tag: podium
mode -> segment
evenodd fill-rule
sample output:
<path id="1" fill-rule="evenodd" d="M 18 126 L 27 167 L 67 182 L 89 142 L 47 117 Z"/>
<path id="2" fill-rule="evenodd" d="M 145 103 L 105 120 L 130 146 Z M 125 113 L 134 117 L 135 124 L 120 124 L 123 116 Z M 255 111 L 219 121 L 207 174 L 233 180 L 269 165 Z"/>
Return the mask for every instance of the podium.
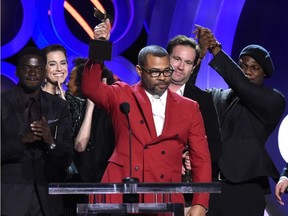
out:
<path id="1" fill-rule="evenodd" d="M 171 212 L 174 216 L 184 215 L 184 208 L 183 203 L 171 203 L 171 194 L 179 193 L 183 194 L 188 193 L 221 193 L 221 186 L 219 182 L 199 183 L 191 183 L 53 183 L 49 184 L 49 194 L 57 195 L 58 194 L 97 194 L 101 195 L 101 199 L 96 201 L 98 203 L 86 203 L 77 204 L 77 215 L 95 215 L 98 213 L 127 213 L 131 214 L 136 213 L 144 213 Z M 124 195 L 147 194 L 152 194 L 155 196 L 154 203 L 112 203 L 106 203 L 105 196 L 108 194 L 120 194 Z M 165 198 L 166 202 L 158 202 L 157 198 L 159 194 Z"/>

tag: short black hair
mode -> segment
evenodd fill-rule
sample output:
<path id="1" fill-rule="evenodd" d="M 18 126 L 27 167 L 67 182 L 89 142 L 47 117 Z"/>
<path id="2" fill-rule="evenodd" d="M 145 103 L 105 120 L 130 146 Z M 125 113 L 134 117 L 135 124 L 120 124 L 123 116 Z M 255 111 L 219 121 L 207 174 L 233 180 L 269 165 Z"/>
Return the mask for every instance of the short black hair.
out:
<path id="1" fill-rule="evenodd" d="M 145 67 L 147 63 L 147 57 L 149 54 L 158 57 L 168 57 L 169 59 L 169 55 L 168 53 L 163 47 L 156 45 L 150 45 L 141 49 L 138 55 L 138 65 Z"/>
<path id="2" fill-rule="evenodd" d="M 44 52 L 40 49 L 36 47 L 26 47 L 24 48 L 18 53 L 17 58 L 17 67 L 19 67 L 24 57 L 25 56 L 32 55 L 39 56 L 43 59 L 44 63 L 44 67 L 45 66 L 47 62 L 47 58 Z"/>

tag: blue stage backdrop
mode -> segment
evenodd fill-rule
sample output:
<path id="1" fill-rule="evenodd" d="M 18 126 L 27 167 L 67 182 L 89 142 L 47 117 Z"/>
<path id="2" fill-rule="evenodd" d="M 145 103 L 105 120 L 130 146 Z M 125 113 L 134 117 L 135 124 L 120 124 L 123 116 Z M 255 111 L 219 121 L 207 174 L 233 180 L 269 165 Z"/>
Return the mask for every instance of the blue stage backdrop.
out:
<path id="1" fill-rule="evenodd" d="M 270 51 L 274 62 L 275 74 L 271 79 L 267 80 L 266 84 L 279 90 L 287 97 L 288 65 L 288 27 L 287 23 L 288 17 L 288 0 L 268 0 L 161 0 L 103 0 L 100 2 L 108 13 L 113 15 L 114 19 L 111 37 L 113 44 L 113 53 L 112 60 L 106 63 L 109 68 L 124 81 L 131 84 L 136 83 L 139 79 L 135 69 L 138 51 L 145 45 L 154 44 L 166 47 L 168 40 L 178 34 L 183 34 L 193 37 L 194 23 L 210 28 L 222 44 L 225 51 L 231 55 L 236 61 L 239 53 L 244 46 L 254 43 L 262 45 Z M 88 51 L 88 46 L 92 30 L 99 22 L 93 15 L 93 2 L 99 2 L 95 0 L 2 0 L 1 5 L 1 90 L 10 89 L 16 82 L 15 69 L 17 52 L 26 46 L 37 46 L 41 48 L 53 43 L 58 43 L 64 45 L 68 51 L 70 70 L 74 57 L 87 57 Z M 227 87 L 225 83 L 207 64 L 212 59 L 208 55 L 203 61 L 197 81 L 197 85 L 204 89 L 212 87 Z M 269 153 L 280 171 L 285 164 L 284 160 L 278 148 L 278 126 L 266 144 Z M 273 194 L 267 197 L 268 204 L 267 211 L 274 216 L 283 216 L 288 214 L 288 195 L 284 198 L 286 202 L 286 207 L 280 206 L 275 200 Z M 275 183 L 271 181 L 272 192 L 274 192 Z M 283 119 L 288 113 L 286 109 Z M 82 28 L 86 24 L 87 29 Z"/>

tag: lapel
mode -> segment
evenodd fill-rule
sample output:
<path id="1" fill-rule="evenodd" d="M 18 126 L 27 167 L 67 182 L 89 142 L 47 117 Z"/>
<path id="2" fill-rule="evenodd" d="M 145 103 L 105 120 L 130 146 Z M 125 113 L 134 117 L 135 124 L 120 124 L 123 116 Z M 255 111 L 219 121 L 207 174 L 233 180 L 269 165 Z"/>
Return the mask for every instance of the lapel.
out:
<path id="1" fill-rule="evenodd" d="M 167 130 L 169 129 L 167 128 L 172 126 L 174 121 L 172 120 L 175 118 L 177 111 L 180 111 L 177 108 L 177 100 L 170 90 L 168 88 L 168 91 L 166 103 L 165 116 L 165 120 L 162 133 L 161 136 L 165 135 Z"/>
<path id="2" fill-rule="evenodd" d="M 169 133 L 169 127 L 173 126 L 174 121 L 175 117 L 177 118 L 177 115 L 176 115 L 177 111 L 180 111 L 177 108 L 177 104 L 178 104 L 177 100 L 172 92 L 168 89 L 167 99 L 166 102 L 165 117 L 165 121 L 163 126 L 163 130 L 160 136 L 157 137 L 157 134 L 155 137 L 149 144 L 153 144 L 157 143 L 166 139 L 172 139 L 176 137 L 177 136 L 176 132 L 175 134 L 171 133 L 171 129 Z M 155 132 L 156 134 L 156 130 L 155 128 Z M 153 116 L 152 119 L 153 121 Z"/>
<path id="3" fill-rule="evenodd" d="M 58 107 L 62 105 L 57 102 L 57 97 L 56 95 L 52 95 L 44 91 L 42 91 L 41 94 L 41 115 L 45 117 L 47 121 L 50 128 L 50 131 L 54 138 L 55 140 L 57 136 L 57 131 L 59 123 L 59 119 L 58 112 L 55 112 L 54 107 Z"/>
<path id="4" fill-rule="evenodd" d="M 25 109 L 24 100 L 24 95 L 22 90 L 20 87 L 16 86 L 11 92 L 11 95 L 9 95 L 8 100 L 10 100 L 13 105 L 13 107 L 16 119 L 17 125 L 20 129 L 20 131 L 25 131 L 26 126 L 24 114 Z M 5 107 L 8 109 L 10 109 L 10 107 Z M 9 112 L 11 112 L 10 110 Z"/>
<path id="5" fill-rule="evenodd" d="M 229 114 L 230 115 L 232 110 L 234 109 L 236 105 L 239 101 L 239 97 L 235 95 L 235 94 L 232 89 L 231 91 L 229 91 L 227 95 L 224 96 L 226 97 L 224 101 L 229 101 L 226 105 L 227 107 L 223 113 L 223 114 L 220 119 L 220 126 L 222 126 L 227 118 L 229 118 Z"/>
<path id="6" fill-rule="evenodd" d="M 165 113 L 165 120 L 162 133 L 161 135 L 157 137 L 157 135 L 153 117 L 151 105 L 150 101 L 147 95 L 144 90 L 141 86 L 140 82 L 135 85 L 134 86 L 133 91 L 135 99 L 135 100 L 140 111 L 148 128 L 151 138 L 147 139 L 149 137 L 145 137 L 145 132 L 141 133 L 144 138 L 145 141 L 146 139 L 146 144 L 154 144 L 159 142 L 163 140 L 164 139 L 169 139 L 176 136 L 176 134 L 167 134 L 169 127 L 174 124 L 173 123 L 173 119 L 177 116 L 174 114 L 178 112 L 177 106 L 178 102 L 173 93 L 168 89 L 168 90 Z"/>
<path id="7" fill-rule="evenodd" d="M 49 114 L 49 109 L 46 108 L 51 106 L 50 105 L 50 104 L 47 103 L 51 102 L 47 99 L 46 95 L 47 93 L 43 91 L 41 91 L 41 97 L 40 101 L 41 99 L 40 104 L 41 116 L 44 116 L 47 120 L 47 118 Z"/>
<path id="8" fill-rule="evenodd" d="M 184 89 L 183 95 L 184 97 L 193 98 L 193 94 L 195 91 L 194 92 L 194 87 L 191 83 L 187 82 Z"/>
<path id="9" fill-rule="evenodd" d="M 157 135 L 153 117 L 151 104 L 149 99 L 146 93 L 141 85 L 141 82 L 138 82 L 134 87 L 133 91 L 136 103 L 137 103 L 138 108 L 140 111 L 148 128 L 150 135 L 153 139 L 157 137 Z"/>

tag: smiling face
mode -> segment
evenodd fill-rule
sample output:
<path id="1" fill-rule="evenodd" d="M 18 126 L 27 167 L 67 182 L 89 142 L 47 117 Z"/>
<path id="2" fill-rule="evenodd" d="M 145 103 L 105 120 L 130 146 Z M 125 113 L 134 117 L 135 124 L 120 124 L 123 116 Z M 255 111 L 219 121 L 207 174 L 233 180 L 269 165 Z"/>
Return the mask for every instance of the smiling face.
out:
<path id="1" fill-rule="evenodd" d="M 196 50 L 189 46 L 181 45 L 176 45 L 173 49 L 170 55 L 170 60 L 171 64 L 174 68 L 174 73 L 172 74 L 172 78 L 171 83 L 175 84 L 176 85 L 182 85 L 186 83 L 189 79 L 190 75 L 192 74 L 194 67 L 194 63 L 196 56 Z"/>
<path id="2" fill-rule="evenodd" d="M 47 63 L 46 67 L 47 73 L 47 81 L 52 84 L 57 85 L 58 80 L 61 84 L 64 83 L 68 75 L 68 65 L 67 60 L 65 54 L 61 51 L 52 51 L 47 54 Z"/>
<path id="3" fill-rule="evenodd" d="M 21 61 L 17 69 L 16 73 L 19 79 L 19 83 L 23 88 L 26 92 L 33 92 L 39 89 L 45 78 L 46 73 L 45 68 L 45 63 L 42 57 L 41 56 L 33 55 L 25 55 L 21 60 Z"/>

